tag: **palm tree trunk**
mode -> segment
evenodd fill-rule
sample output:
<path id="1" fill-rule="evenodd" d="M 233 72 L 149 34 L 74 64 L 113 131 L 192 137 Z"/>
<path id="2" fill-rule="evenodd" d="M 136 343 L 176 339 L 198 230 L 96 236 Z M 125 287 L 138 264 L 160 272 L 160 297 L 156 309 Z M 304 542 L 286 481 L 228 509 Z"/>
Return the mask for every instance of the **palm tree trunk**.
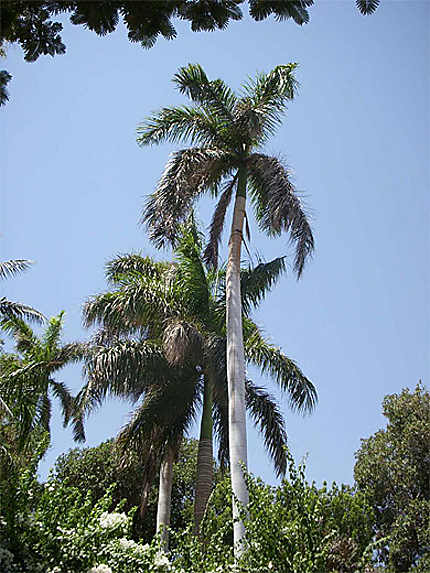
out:
<path id="1" fill-rule="evenodd" d="M 156 533 L 161 533 L 163 549 L 167 552 L 168 548 L 168 528 L 170 524 L 171 504 L 171 497 L 173 477 L 173 467 L 175 455 L 175 449 L 170 445 L 168 445 L 166 454 L 161 463 L 159 485 L 159 491 L 157 513 Z"/>
<path id="2" fill-rule="evenodd" d="M 196 486 L 194 509 L 194 532 L 197 536 L 200 532 L 200 526 L 212 488 L 213 482 L 213 435 L 212 404 L 213 400 L 212 395 L 212 384 L 209 376 L 205 376 L 204 385 L 203 410 L 202 415 L 199 445 L 198 446 L 197 471 Z"/>
<path id="3" fill-rule="evenodd" d="M 242 311 L 240 285 L 240 268 L 242 233 L 245 214 L 246 196 L 246 167 L 240 167 L 230 239 L 226 279 L 227 344 L 227 366 L 229 409 L 229 447 L 233 500 L 233 509 L 234 527 L 233 532 L 235 557 L 240 556 L 244 547 L 242 541 L 245 534 L 244 521 L 239 519 L 239 509 L 235 500 L 240 504 L 246 506 L 249 500 L 247 487 L 243 468 L 247 468 L 246 412 L 245 397 L 245 366 L 242 321 Z"/>

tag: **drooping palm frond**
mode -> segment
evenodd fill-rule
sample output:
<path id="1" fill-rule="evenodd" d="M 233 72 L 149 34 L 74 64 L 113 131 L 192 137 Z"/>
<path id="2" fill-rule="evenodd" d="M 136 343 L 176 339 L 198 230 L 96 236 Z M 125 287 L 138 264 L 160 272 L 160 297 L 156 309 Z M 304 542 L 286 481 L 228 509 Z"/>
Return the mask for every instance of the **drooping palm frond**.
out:
<path id="1" fill-rule="evenodd" d="M 266 341 L 256 326 L 248 318 L 244 326 L 247 331 L 244 337 L 245 352 L 247 360 L 258 367 L 262 373 L 267 373 L 271 378 L 277 382 L 281 389 L 287 392 L 290 406 L 292 410 L 296 410 L 303 413 L 312 411 L 316 405 L 317 397 L 316 389 L 310 380 L 306 378 L 294 361 L 283 354 L 279 348 L 275 347 Z"/>
<path id="2" fill-rule="evenodd" d="M 79 401 L 83 409 L 87 411 L 109 394 L 119 397 L 134 400 L 138 400 L 155 379 L 161 381 L 166 379 L 166 361 L 161 349 L 156 343 L 145 341 L 140 341 L 118 338 L 111 345 L 95 347 L 88 357 L 85 366 L 88 382 L 80 394 Z"/>
<path id="3" fill-rule="evenodd" d="M 289 232 L 291 240 L 295 246 L 295 258 L 294 269 L 300 278 L 307 257 L 312 254 L 314 247 L 314 241 L 311 227 L 300 200 L 296 193 L 288 171 L 277 158 L 254 152 L 249 158 L 247 162 L 252 195 L 257 219 L 262 230 L 272 235 L 279 235 L 282 231 Z"/>
<path id="4" fill-rule="evenodd" d="M 15 344 L 18 351 L 24 353 L 38 346 L 38 341 L 32 329 L 22 318 L 12 314 L 12 315 L 7 318 L 2 319 L 0 322 L 1 329 L 11 335 L 15 340 Z"/>
<path id="5" fill-rule="evenodd" d="M 26 270 L 33 264 L 32 261 L 23 259 L 16 259 L 12 260 L 0 262 L 0 279 L 4 279 L 15 275 L 20 272 Z"/>
<path id="6" fill-rule="evenodd" d="M 45 319 L 44 315 L 42 313 L 31 307 L 17 302 L 10 301 L 4 297 L 0 297 L 0 316 L 6 317 L 6 319 L 14 317 L 24 319 L 38 323 L 43 323 Z"/>
<path id="7" fill-rule="evenodd" d="M 210 226 L 209 240 L 206 246 L 203 257 L 207 265 L 216 269 L 218 266 L 218 261 L 219 245 L 224 225 L 226 213 L 231 201 L 237 180 L 237 175 L 229 180 L 224 184 L 222 193 L 215 209 Z"/>
<path id="8" fill-rule="evenodd" d="M 160 445 L 166 442 L 177 442 L 178 438 L 184 435 L 193 421 L 200 402 L 201 389 L 198 380 L 198 374 L 187 369 L 183 374 L 179 371 L 170 370 L 170 377 L 169 381 L 159 385 L 155 384 L 149 388 L 140 406 L 136 409 L 130 422 L 123 428 L 118 437 L 118 442 L 124 446 L 131 445 L 135 442 L 147 442 L 157 434 Z"/>
<path id="9" fill-rule="evenodd" d="M 380 0 L 356 0 L 356 5 L 361 14 L 365 15 L 369 15 L 374 13 L 378 7 L 380 3 Z"/>
<path id="10" fill-rule="evenodd" d="M 146 224 L 151 239 L 159 248 L 167 242 L 174 246 L 179 233 L 180 225 L 184 223 L 196 198 L 206 191 L 217 186 L 223 177 L 230 172 L 232 160 L 231 155 L 219 149 L 197 148 L 191 148 L 176 152 L 171 155 L 154 193 L 150 195 L 144 208 L 142 223 Z"/>
<path id="11" fill-rule="evenodd" d="M 272 288 L 286 268 L 285 261 L 285 257 L 279 257 L 266 263 L 262 262 L 254 267 L 243 268 L 240 275 L 241 281 L 241 286 L 242 306 L 244 314 L 249 314 L 251 307 L 256 308 L 266 295 Z"/>
<path id="12" fill-rule="evenodd" d="M 256 386 L 251 380 L 246 380 L 246 402 L 247 410 L 250 414 L 256 426 L 263 435 L 265 447 L 273 462 L 277 476 L 284 475 L 287 467 L 287 460 L 285 447 L 287 443 L 287 436 L 285 428 L 285 422 L 281 412 L 274 398 L 262 388 Z"/>

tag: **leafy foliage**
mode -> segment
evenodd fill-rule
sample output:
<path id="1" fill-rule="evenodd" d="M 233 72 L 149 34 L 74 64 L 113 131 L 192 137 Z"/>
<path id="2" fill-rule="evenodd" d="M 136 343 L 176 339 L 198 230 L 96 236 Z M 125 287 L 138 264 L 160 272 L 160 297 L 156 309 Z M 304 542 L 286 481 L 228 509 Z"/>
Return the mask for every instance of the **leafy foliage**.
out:
<path id="1" fill-rule="evenodd" d="M 360 490 L 366 494 L 375 511 L 375 535 L 388 540 L 379 551 L 380 561 L 391 570 L 397 572 L 408 571 L 412 566 L 423 565 L 430 560 L 430 525 L 428 517 L 430 513 L 430 393 L 419 383 L 413 393 L 406 389 L 400 393 L 386 396 L 383 402 L 383 413 L 388 422 L 386 429 L 380 430 L 369 438 L 362 440 L 362 446 L 356 454 L 357 460 L 354 471 L 355 478 Z"/>
<path id="2" fill-rule="evenodd" d="M 198 573 L 209 571 L 235 571 L 250 573 L 273 571 L 277 573 L 330 573 L 334 572 L 355 573 L 362 571 L 371 563 L 373 546 L 372 539 L 372 511 L 363 494 L 347 486 L 325 485 L 321 488 L 306 482 L 303 465 L 297 468 L 289 455 L 289 477 L 278 487 L 271 487 L 252 477 L 248 477 L 250 503 L 243 515 L 247 526 L 246 549 L 240 560 L 233 567 L 231 504 L 231 487 L 228 479 L 218 485 L 212 496 L 202 529 L 203 539 L 200 543 L 188 536 L 186 532 L 177 535 L 177 564 L 187 571 Z"/>
<path id="3" fill-rule="evenodd" d="M 134 516 L 132 532 L 137 537 L 149 542 L 155 534 L 155 521 L 158 492 L 158 485 L 152 483 L 148 501 L 145 498 L 145 507 L 142 507 L 144 478 L 146 469 L 143 457 L 130 452 L 125 459 L 115 442 L 107 441 L 95 447 L 71 450 L 57 459 L 53 475 L 56 481 L 77 489 L 83 495 L 90 490 L 94 503 L 103 498 L 108 489 L 113 503 L 108 509 L 115 507 L 123 500 L 123 511 L 128 512 L 134 507 L 139 508 Z M 193 440 L 184 440 L 181 446 L 177 462 L 174 467 L 171 526 L 175 530 L 183 530 L 191 521 L 197 458 L 197 442 Z"/>

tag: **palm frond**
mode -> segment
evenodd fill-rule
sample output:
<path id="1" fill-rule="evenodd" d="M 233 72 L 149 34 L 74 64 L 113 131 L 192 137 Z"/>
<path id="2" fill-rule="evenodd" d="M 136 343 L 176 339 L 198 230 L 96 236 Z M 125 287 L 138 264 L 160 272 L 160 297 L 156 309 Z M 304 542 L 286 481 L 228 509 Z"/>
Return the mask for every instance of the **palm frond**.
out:
<path id="1" fill-rule="evenodd" d="M 263 435 L 265 447 L 272 459 L 277 476 L 284 475 L 287 467 L 287 460 L 285 447 L 287 443 L 287 436 L 285 428 L 285 421 L 274 398 L 262 388 L 258 387 L 251 381 L 247 379 L 246 384 L 246 407 L 251 416 L 255 425 Z"/>
<path id="2" fill-rule="evenodd" d="M 291 18 L 298 24 L 301 25 L 309 22 L 309 17 L 308 8 L 313 5 L 313 0 L 249 0 L 249 10 L 251 15 L 255 20 L 260 21 L 266 18 L 272 14 L 275 16 L 276 20 L 280 21 Z"/>
<path id="3" fill-rule="evenodd" d="M 200 195 L 218 184 L 222 177 L 228 174 L 232 166 L 230 155 L 218 149 L 192 148 L 176 152 L 171 155 L 154 193 L 150 195 L 144 208 L 142 223 L 146 224 L 150 238 L 159 248 L 167 243 L 175 246 L 179 231 L 179 227 L 186 219 L 194 202 Z"/>
<path id="4" fill-rule="evenodd" d="M 246 357 L 248 361 L 256 365 L 262 373 L 266 373 L 279 384 L 280 388 L 287 392 L 290 406 L 294 410 L 301 412 L 310 412 L 314 409 L 317 399 L 317 394 L 314 386 L 311 381 L 306 378 L 295 362 L 282 353 L 280 349 L 267 342 L 254 324 L 249 319 L 245 319 L 244 325 L 247 330 L 244 341 L 245 351 Z"/>
<path id="5" fill-rule="evenodd" d="M 54 397 L 58 399 L 60 403 L 63 416 L 63 423 L 64 427 L 66 427 L 73 413 L 73 401 L 72 396 L 67 386 L 62 382 L 49 378 L 49 387 Z"/>
<path id="6" fill-rule="evenodd" d="M 203 109 L 181 106 L 183 107 L 164 108 L 140 124 L 137 129 L 137 142 L 141 146 L 161 143 L 167 141 L 174 144 L 179 143 L 188 142 L 193 145 L 210 146 L 219 146 L 222 142 L 217 129 L 217 124 L 214 118 Z"/>
<path id="7" fill-rule="evenodd" d="M 235 95 L 225 83 L 219 79 L 210 81 L 203 69 L 199 64 L 188 64 L 187 66 L 181 67 L 174 76 L 174 82 L 181 93 L 187 95 L 191 100 L 200 104 L 212 114 L 220 122 L 228 124 L 232 122 L 234 109 L 237 99 Z"/>
<path id="8" fill-rule="evenodd" d="M 196 227 L 189 224 L 181 227 L 181 232 L 178 238 L 175 250 L 175 258 L 172 283 L 171 288 L 175 289 L 177 296 L 187 313 L 196 316 L 207 317 L 209 310 L 209 286 L 207 280 L 205 268 L 202 261 L 201 250 L 201 237 L 198 236 Z"/>
<path id="9" fill-rule="evenodd" d="M 247 269 L 242 268 L 240 273 L 241 283 L 242 309 L 245 314 L 249 314 L 252 305 L 255 309 L 271 289 L 285 270 L 285 257 L 279 257 L 266 263 L 262 262 L 254 267 L 249 266 Z"/>
<path id="10" fill-rule="evenodd" d="M 232 198 L 235 185 L 237 180 L 237 175 L 224 184 L 223 190 L 214 212 L 210 227 L 209 239 L 204 252 L 203 258 L 207 265 L 216 269 L 218 266 L 218 259 L 219 245 L 224 225 L 226 213 Z"/>
<path id="11" fill-rule="evenodd" d="M 152 279 L 160 279 L 168 265 L 165 263 L 155 261 L 149 257 L 142 256 L 140 253 L 132 253 L 119 255 L 114 259 L 106 264 L 105 273 L 107 280 L 111 283 L 115 284 L 119 282 L 123 284 L 129 275 L 132 281 L 137 276 L 144 275 Z"/>
<path id="12" fill-rule="evenodd" d="M 243 95 L 239 101 L 235 111 L 235 126 L 252 145 L 262 145 L 269 137 L 274 135 L 281 122 L 282 116 L 286 109 L 287 102 L 294 98 L 298 85 L 293 73 L 298 64 L 289 64 L 282 66 L 278 66 L 267 74 L 260 74 L 248 81 L 243 88 Z"/>
<path id="13" fill-rule="evenodd" d="M 1 329 L 14 337 L 16 346 L 18 351 L 25 353 L 31 348 L 37 345 L 38 343 L 36 336 L 30 326 L 21 318 L 12 314 L 7 318 L 2 319 L 0 322 Z"/>
<path id="14" fill-rule="evenodd" d="M 42 313 L 31 307 L 17 302 L 10 301 L 4 297 L 0 297 L 0 316 L 7 318 L 17 317 L 18 318 L 24 319 L 38 323 L 41 323 L 45 321 L 45 317 Z"/>
<path id="15" fill-rule="evenodd" d="M 23 259 L 17 259 L 1 262 L 0 263 L 0 279 L 3 279 L 14 276 L 18 273 L 28 269 L 33 263 L 32 261 Z"/>
<path id="16" fill-rule="evenodd" d="M 169 373 L 167 363 L 160 347 L 153 342 L 118 339 L 109 346 L 101 346 L 94 348 L 92 352 L 87 358 L 85 366 L 85 371 L 88 378 L 88 382 L 78 401 L 82 410 L 87 411 L 99 403 L 109 394 L 115 396 L 132 400 L 138 400 L 151 384 L 164 381 Z"/>
<path id="17" fill-rule="evenodd" d="M 88 343 L 75 342 L 74 342 L 63 345 L 61 348 L 59 348 L 54 358 L 55 363 L 60 368 L 67 364 L 71 363 L 75 363 L 85 359 L 89 351 Z"/>
<path id="18" fill-rule="evenodd" d="M 59 345 L 63 324 L 64 310 L 56 316 L 52 317 L 49 321 L 48 325 L 45 332 L 43 336 L 42 343 L 49 352 L 55 352 Z"/>
<path id="19" fill-rule="evenodd" d="M 314 250 L 314 239 L 308 218 L 290 180 L 290 175 L 288 171 L 277 158 L 255 153 L 248 158 L 249 179 L 256 217 L 262 230 L 271 235 L 280 235 L 282 231 L 290 233 L 290 238 L 295 246 L 295 257 L 294 268 L 299 278 L 306 260 Z"/>
<path id="20" fill-rule="evenodd" d="M 374 13 L 378 7 L 380 3 L 380 0 L 356 0 L 356 5 L 361 14 L 365 15 L 369 15 Z"/>
<path id="21" fill-rule="evenodd" d="M 172 371 L 170 380 L 162 385 L 153 385 L 148 390 L 142 403 L 136 410 L 131 420 L 122 430 L 118 438 L 119 442 L 125 445 L 138 441 L 146 440 L 157 433 L 162 435 L 162 440 L 174 443 L 178 438 L 183 436 L 189 428 L 195 417 L 197 409 L 200 404 L 201 385 L 197 374 L 188 370 L 183 372 L 184 376 L 177 370 L 176 376 Z"/>

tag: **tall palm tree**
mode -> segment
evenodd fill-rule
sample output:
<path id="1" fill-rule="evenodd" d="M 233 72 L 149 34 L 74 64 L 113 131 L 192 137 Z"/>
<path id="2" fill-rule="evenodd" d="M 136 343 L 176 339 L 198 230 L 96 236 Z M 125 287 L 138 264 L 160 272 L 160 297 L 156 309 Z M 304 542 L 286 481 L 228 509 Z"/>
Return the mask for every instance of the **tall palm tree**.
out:
<path id="1" fill-rule="evenodd" d="M 225 465 L 228 458 L 227 404 L 225 316 L 226 269 L 215 271 L 208 270 L 202 259 L 202 244 L 195 225 L 182 226 L 173 264 L 155 262 L 137 255 L 125 255 L 108 264 L 107 277 L 117 290 L 95 297 L 84 308 L 86 324 L 97 324 L 116 332 L 132 332 L 144 328 L 147 335 L 162 342 L 165 355 L 172 366 L 193 365 L 202 375 L 200 381 L 202 406 L 195 505 L 195 529 L 198 530 L 212 486 L 213 476 L 213 415 L 220 445 L 220 461 Z M 284 260 L 282 258 L 241 271 L 243 305 L 245 314 L 245 343 L 248 360 L 263 370 L 267 370 L 289 394 L 294 408 L 311 411 L 315 400 L 315 389 L 293 362 L 266 341 L 255 324 L 247 316 L 252 306 L 256 306 L 284 269 Z M 284 446 L 286 439 L 283 419 L 275 402 L 269 394 L 248 381 L 246 391 L 247 406 L 256 424 L 265 436 L 265 442 L 278 474 L 282 474 L 286 467 Z M 120 365 L 115 369 L 121 379 Z M 98 370 L 107 374 L 106 368 L 102 367 Z M 127 377 L 131 369 L 128 365 L 126 371 Z M 134 371 L 140 376 L 137 365 Z"/>
<path id="2" fill-rule="evenodd" d="M 45 432 L 50 436 L 51 406 L 51 395 L 60 401 L 65 426 L 68 422 L 76 423 L 71 419 L 72 409 L 72 398 L 67 386 L 56 378 L 56 373 L 68 364 L 82 360 L 86 347 L 80 343 L 61 344 L 61 332 L 63 321 L 63 312 L 58 315 L 50 319 L 44 333 L 39 338 L 27 323 L 13 315 L 1 322 L 2 329 L 14 337 L 17 354 L 3 355 L 0 365 L 0 397 L 4 406 L 3 411 L 13 429 L 17 450 L 22 451 L 31 446 L 31 437 L 39 432 Z"/>
<path id="3" fill-rule="evenodd" d="M 290 178 L 290 172 L 278 158 L 269 156 L 260 150 L 280 125 L 287 102 L 294 97 L 296 86 L 294 75 L 296 64 L 280 65 L 267 74 L 261 74 L 243 85 L 238 96 L 220 79 L 210 81 L 201 66 L 191 64 L 180 69 L 173 78 L 177 88 L 191 100 L 192 106 L 164 108 L 138 127 L 138 143 L 143 146 L 169 141 L 173 143 L 189 142 L 193 147 L 174 152 L 168 162 L 155 191 L 148 199 L 144 209 L 143 220 L 147 225 L 151 239 L 159 246 L 169 243 L 174 245 L 177 239 L 179 226 L 186 218 L 195 201 L 207 191 L 219 199 L 210 228 L 210 239 L 205 252 L 207 263 L 217 267 L 218 248 L 229 203 L 234 203 L 229 243 L 226 280 L 227 330 L 227 362 L 229 397 L 230 456 L 233 497 L 246 506 L 248 494 L 242 465 L 247 466 L 245 382 L 245 360 L 241 309 L 240 274 L 241 249 L 248 194 L 259 228 L 271 236 L 287 232 L 295 248 L 294 268 L 299 278 L 306 260 L 313 250 L 314 242 L 310 225 Z M 239 556 L 245 530 L 235 503 L 233 501 L 235 548 Z"/>
<path id="4" fill-rule="evenodd" d="M 11 301 L 4 297 L 0 297 L 0 318 L 4 318 L 17 317 L 22 319 L 31 320 L 40 323 L 44 321 L 44 316 L 38 311 L 26 305 Z M 22 271 L 28 269 L 31 264 L 31 261 L 19 259 L 0 262 L 0 279 L 3 279 L 11 277 Z"/>

